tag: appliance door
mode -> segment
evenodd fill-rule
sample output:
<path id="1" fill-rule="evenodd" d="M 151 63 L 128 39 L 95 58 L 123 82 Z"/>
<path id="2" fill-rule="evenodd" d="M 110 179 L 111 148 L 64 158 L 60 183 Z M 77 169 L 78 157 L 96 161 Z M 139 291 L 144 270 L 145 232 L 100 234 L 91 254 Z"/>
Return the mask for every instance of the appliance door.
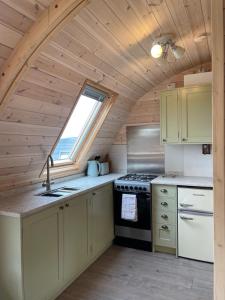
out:
<path id="1" fill-rule="evenodd" d="M 178 256 L 209 262 L 213 262 L 213 243 L 214 239 L 213 234 L 213 214 L 209 213 L 201 213 L 191 212 L 179 211 L 178 216 Z"/>
<path id="2" fill-rule="evenodd" d="M 122 202 L 122 198 L 123 192 L 118 191 L 114 191 L 114 213 L 115 225 L 120 226 L 150 230 L 151 228 L 151 198 L 149 193 L 136 193 L 124 192 L 124 194 L 135 194 L 137 198 L 137 221 L 133 221 L 125 220 L 121 218 Z"/>
<path id="3" fill-rule="evenodd" d="M 178 209 L 188 210 L 201 211 L 209 212 L 213 212 L 213 190 L 211 189 L 188 188 L 187 188 L 178 188 Z"/>

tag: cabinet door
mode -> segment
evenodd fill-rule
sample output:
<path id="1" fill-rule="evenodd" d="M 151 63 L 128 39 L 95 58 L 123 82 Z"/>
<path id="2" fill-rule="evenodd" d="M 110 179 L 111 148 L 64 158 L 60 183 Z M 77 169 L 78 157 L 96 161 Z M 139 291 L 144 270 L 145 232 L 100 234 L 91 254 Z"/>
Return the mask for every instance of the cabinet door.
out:
<path id="1" fill-rule="evenodd" d="M 198 144 L 211 143 L 212 141 L 212 95 L 210 86 L 203 86 L 201 87 L 186 87 L 181 89 L 182 107 L 182 143 L 200 143 Z"/>
<path id="2" fill-rule="evenodd" d="M 170 91 L 165 91 L 161 93 L 160 108 L 160 116 L 161 138 L 161 143 L 178 143 L 179 141 L 179 132 L 180 120 L 179 122 L 180 114 L 180 108 L 178 96 L 178 90 L 168 90 Z"/>
<path id="3" fill-rule="evenodd" d="M 91 203 L 92 202 L 90 229 L 91 233 L 91 246 L 90 248 L 92 252 L 92 257 L 95 257 L 101 253 L 112 241 L 114 237 L 113 206 L 113 197 L 112 186 L 111 184 L 107 186 L 97 190 L 92 193 Z"/>
<path id="4" fill-rule="evenodd" d="M 45 210 L 45 211 L 24 219 L 23 224 L 23 259 L 24 277 L 25 299 L 28 300 L 49 300 L 55 295 L 62 285 L 62 264 L 61 266 L 62 258 L 62 209 L 61 211 L 58 206 Z"/>
<path id="5" fill-rule="evenodd" d="M 72 279 L 77 275 L 84 269 L 88 262 L 88 234 L 87 201 L 87 196 L 83 195 L 75 198 L 66 203 L 64 211 L 64 274 L 64 279 L 65 283 L 69 282 Z"/>

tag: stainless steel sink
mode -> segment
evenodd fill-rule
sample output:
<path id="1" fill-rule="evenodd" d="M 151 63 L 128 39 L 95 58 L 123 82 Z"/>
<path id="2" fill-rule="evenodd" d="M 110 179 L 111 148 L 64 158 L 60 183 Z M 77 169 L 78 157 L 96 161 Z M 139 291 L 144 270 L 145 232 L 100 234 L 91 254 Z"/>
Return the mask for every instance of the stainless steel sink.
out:
<path id="1" fill-rule="evenodd" d="M 58 197 L 65 196 L 72 193 L 72 192 L 80 190 L 80 188 L 74 187 L 70 187 L 65 186 L 52 190 L 43 192 L 36 195 L 36 196 L 51 197 Z"/>

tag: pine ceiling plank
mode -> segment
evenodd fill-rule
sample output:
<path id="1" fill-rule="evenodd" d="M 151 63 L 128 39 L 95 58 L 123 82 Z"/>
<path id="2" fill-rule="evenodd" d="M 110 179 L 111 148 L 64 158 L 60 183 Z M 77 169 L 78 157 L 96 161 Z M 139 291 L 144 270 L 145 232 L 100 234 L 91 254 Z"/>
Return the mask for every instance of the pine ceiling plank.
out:
<path id="1" fill-rule="evenodd" d="M 2 44 L 0 44 L 0 58 L 7 59 L 11 53 L 12 52 L 12 48 L 6 46 Z"/>
<path id="2" fill-rule="evenodd" d="M 134 83 L 130 81 L 125 77 L 121 74 L 116 71 L 112 66 L 107 63 L 103 61 L 96 55 L 95 49 L 93 54 L 88 49 L 77 42 L 78 38 L 73 37 L 65 32 L 61 32 L 54 40 L 57 44 L 69 51 L 75 56 L 79 59 L 87 63 L 104 74 L 109 77 L 119 85 L 123 86 L 124 89 L 126 89 L 128 94 L 131 95 L 133 94 L 135 97 L 139 97 L 145 92 L 141 89 Z M 110 60 L 109 55 L 107 60 Z"/>
<path id="3" fill-rule="evenodd" d="M 117 39 L 124 51 L 130 53 L 133 58 L 142 69 L 143 75 L 144 77 L 149 83 L 154 85 L 154 78 L 152 74 L 150 69 L 142 62 L 143 57 L 146 58 L 146 53 L 142 47 L 137 43 L 137 41 L 129 31 L 125 29 L 123 25 L 120 20 L 107 5 L 104 0 L 97 0 L 99 1 L 94 1 L 89 4 L 88 8 L 96 17 L 101 24 L 110 32 L 113 37 Z"/>
<path id="4" fill-rule="evenodd" d="M 51 136 L 45 135 L 41 136 L 35 135 L 26 135 L 10 134 L 6 133 L 8 134 L 0 134 L 0 146 L 2 147 L 6 146 L 11 147 L 11 146 L 15 148 L 22 146 L 30 146 L 28 147 L 37 146 L 48 146 L 54 144 L 55 140 L 55 136 Z"/>
<path id="5" fill-rule="evenodd" d="M 188 18 L 184 4 L 184 2 L 179 0 L 165 0 L 168 8 L 174 21 L 174 23 L 182 39 L 184 46 L 185 49 L 190 59 L 193 66 L 198 65 L 201 63 L 200 53 L 199 52 L 196 44 L 193 39 L 195 39 L 194 38 L 189 18 Z"/>
<path id="6" fill-rule="evenodd" d="M 63 80 L 66 81 L 74 83 L 80 87 L 80 89 L 81 89 L 83 85 L 86 78 L 69 68 L 64 65 L 63 65 L 58 62 L 46 57 L 43 55 L 41 55 L 33 62 L 32 67 L 51 75 Z"/>
<path id="7" fill-rule="evenodd" d="M 137 84 L 135 80 L 132 81 L 130 77 L 130 72 L 126 72 L 126 68 L 122 68 L 125 64 L 124 60 L 116 52 L 111 50 L 111 48 L 107 47 L 86 30 L 82 25 L 75 20 L 73 20 L 70 24 L 65 27 L 64 31 L 73 37 L 77 44 L 77 48 L 80 48 L 78 53 L 84 60 L 88 60 L 89 63 L 94 64 L 98 68 L 112 76 L 113 78 L 126 86 L 134 91 L 134 93 L 143 93 L 143 88 Z"/>
<path id="8" fill-rule="evenodd" d="M 202 8 L 201 1 L 202 0 L 184 0 L 184 4 L 187 16 L 188 16 L 191 27 L 191 29 L 193 33 L 193 37 L 195 38 L 202 34 L 206 32 L 206 26 Z M 201 42 L 196 43 L 196 45 L 198 49 L 200 54 L 201 62 L 206 62 L 210 60 L 211 58 L 208 41 L 208 39 L 205 39 Z"/>
<path id="9" fill-rule="evenodd" d="M 117 82 L 111 77 L 87 63 L 83 60 L 78 57 L 71 52 L 55 43 L 51 43 L 51 45 L 45 48 L 43 54 L 48 57 L 54 60 L 54 59 L 58 62 L 68 67 L 82 75 L 86 78 L 103 85 L 104 86 L 118 93 L 126 94 L 130 91 L 126 88 L 126 89 Z"/>
<path id="10" fill-rule="evenodd" d="M 118 57 L 118 62 L 114 64 L 116 68 L 120 68 L 125 75 L 130 77 L 132 81 L 134 81 L 140 86 L 146 90 L 149 90 L 153 85 L 147 81 L 143 73 L 143 67 L 139 65 L 137 61 L 129 52 L 125 51 L 117 39 L 112 36 L 111 34 L 98 19 L 95 15 L 85 8 L 76 16 L 75 20 L 81 24 L 86 30 L 98 40 L 107 48 L 112 52 Z M 103 51 L 98 51 L 99 55 L 105 55 Z"/>
<path id="11" fill-rule="evenodd" d="M 25 81 L 21 81 L 15 92 L 16 95 L 27 97 L 36 100 L 48 102 L 52 104 L 71 109 L 73 107 L 74 101 L 74 97 L 69 96 L 47 88 L 39 86 L 39 85 Z"/>
<path id="12" fill-rule="evenodd" d="M 8 168 L 13 167 L 30 165 L 33 163 L 42 162 L 46 155 L 44 154 L 32 155 L 32 154 L 30 155 L 25 156 L 27 157 L 21 156 L 13 156 L 13 157 L 8 155 L 4 156 L 0 156 L 0 169 L 4 168 Z"/>
<path id="13" fill-rule="evenodd" d="M 31 68 L 27 74 L 28 75 L 24 76 L 24 80 L 30 83 L 33 83 L 38 85 L 58 92 L 69 96 L 74 97 L 80 92 L 81 87 L 75 81 L 74 83 L 68 82 L 46 73 L 38 70 L 34 68 Z"/>
<path id="14" fill-rule="evenodd" d="M 67 117 L 69 114 L 71 109 L 63 106 L 61 106 L 47 102 L 33 99 L 30 98 L 17 95 L 13 95 L 13 96 L 9 101 L 7 105 L 7 107 L 15 109 L 20 109 L 29 112 L 39 112 L 39 113 L 48 115 L 53 116 L 58 116 Z"/>
<path id="15" fill-rule="evenodd" d="M 162 69 L 150 55 L 150 49 L 153 42 L 153 37 L 152 37 L 150 28 L 146 31 L 133 9 L 126 0 L 120 1 L 122 0 L 104 0 L 107 4 L 119 19 L 124 28 L 134 36 L 137 44 L 141 46 L 145 52 L 145 58 L 144 55 L 142 59 L 145 65 L 149 67 L 150 71 L 158 81 L 165 79 L 165 74 Z M 168 68 L 167 71 L 171 71 L 171 68 Z"/>
<path id="16" fill-rule="evenodd" d="M 51 151 L 51 145 L 39 146 L 28 146 L 24 145 L 22 146 L 16 146 L 18 147 L 10 146 L 1 146 L 0 149 L 0 157 L 7 157 L 18 156 L 37 155 L 43 154 L 45 158 L 45 156 Z"/>
<path id="17" fill-rule="evenodd" d="M 0 1 L 0 22 L 3 24 L 5 24 L 12 28 L 13 28 L 17 31 L 20 31 L 21 33 L 25 33 L 30 27 L 33 22 L 32 21 L 32 20 L 26 17 L 20 13 L 11 8 L 11 7 Z"/>
<path id="18" fill-rule="evenodd" d="M 8 27 L 0 23 L 0 44 L 4 45 L 10 48 L 14 48 L 17 44 L 20 39 L 21 39 L 22 35 L 16 31 L 15 31 Z"/>
<path id="19" fill-rule="evenodd" d="M 46 126 L 40 126 L 27 124 L 23 124 L 10 122 L 0 121 L 0 134 L 11 134 L 16 135 L 14 134 L 23 135 L 28 135 L 49 136 L 53 136 L 57 137 L 59 134 L 61 130 L 61 128 L 52 127 Z"/>
<path id="20" fill-rule="evenodd" d="M 28 0 L 0 0 L 21 14 L 34 21 L 36 20 L 39 15 L 40 15 L 44 8 L 43 6 L 36 1 L 33 3 L 32 3 Z"/>
<path id="21" fill-rule="evenodd" d="M 21 174 L 30 174 L 30 172 L 35 172 L 35 174 L 38 174 L 37 171 L 40 167 L 40 162 L 35 162 L 30 165 L 22 166 L 14 167 L 16 166 L 4 168 L 0 168 L 0 176 L 5 176 L 3 177 L 7 178 L 7 176 L 17 175 L 19 178 Z M 1 152 L 1 148 L 0 150 Z M 49 149 L 48 150 L 49 152 Z"/>
<path id="22" fill-rule="evenodd" d="M 0 121 L 14 122 L 22 124 L 26 124 L 39 125 L 54 127 L 63 127 L 67 119 L 67 118 L 60 116 L 54 116 L 37 112 L 31 112 L 24 110 L 16 108 L 12 108 L 8 107 L 1 111 L 0 112 Z"/>

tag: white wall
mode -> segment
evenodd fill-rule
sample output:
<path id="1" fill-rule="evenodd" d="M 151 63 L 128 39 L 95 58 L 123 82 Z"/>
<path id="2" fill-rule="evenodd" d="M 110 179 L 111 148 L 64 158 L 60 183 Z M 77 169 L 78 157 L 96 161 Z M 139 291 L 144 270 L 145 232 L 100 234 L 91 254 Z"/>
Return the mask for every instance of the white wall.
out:
<path id="1" fill-rule="evenodd" d="M 111 163 L 111 167 L 113 173 L 114 172 L 126 174 L 127 172 L 127 145 L 125 144 L 115 144 L 111 147 L 109 155 Z"/>
<path id="2" fill-rule="evenodd" d="M 212 154 L 208 155 L 202 155 L 202 145 L 165 145 L 165 169 L 166 173 L 177 173 L 186 176 L 194 176 L 213 177 L 213 163 Z"/>

